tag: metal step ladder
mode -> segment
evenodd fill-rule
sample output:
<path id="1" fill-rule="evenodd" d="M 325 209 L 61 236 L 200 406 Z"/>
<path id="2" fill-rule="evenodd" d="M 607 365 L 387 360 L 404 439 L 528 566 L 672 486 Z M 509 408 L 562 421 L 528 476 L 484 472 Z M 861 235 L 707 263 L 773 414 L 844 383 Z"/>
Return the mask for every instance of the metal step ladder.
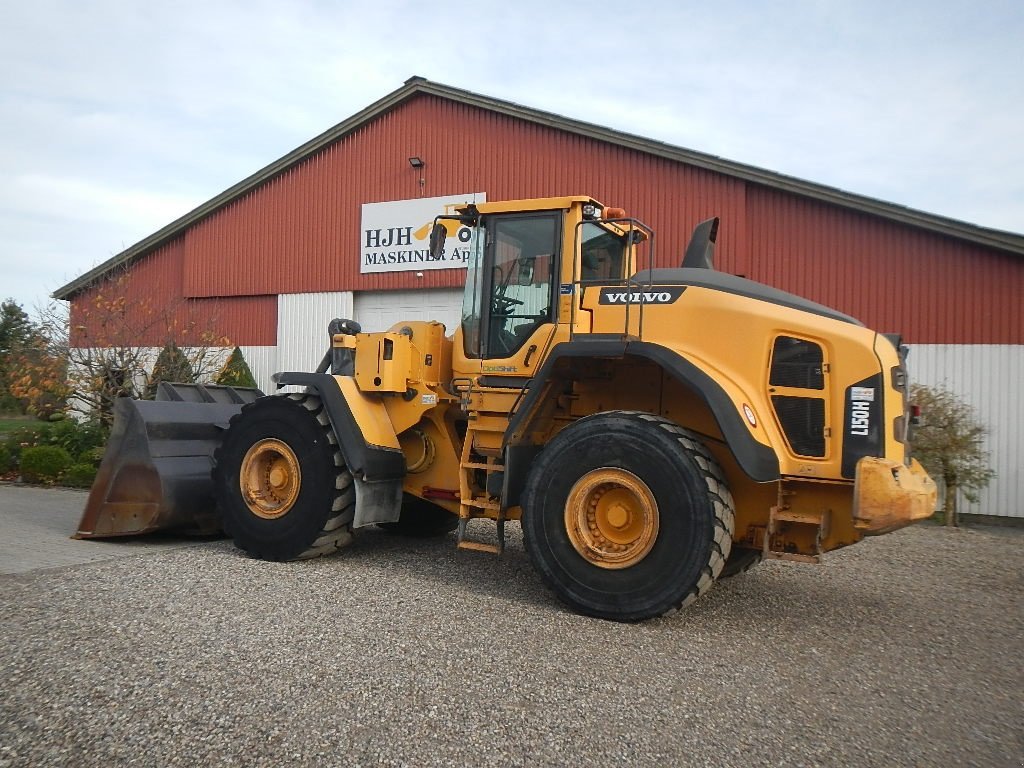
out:
<path id="1" fill-rule="evenodd" d="M 763 558 L 768 559 L 777 559 L 817 564 L 821 563 L 824 553 L 822 546 L 823 539 L 828 536 L 831 518 L 831 510 L 811 511 L 795 510 L 786 502 L 786 497 L 796 495 L 793 491 L 780 490 L 778 504 L 770 508 L 769 519 L 763 538 Z M 814 543 L 811 551 L 798 552 L 778 548 L 779 543 L 787 538 L 780 535 L 784 530 L 793 527 L 803 528 L 804 537 L 812 537 Z"/>
<path id="2" fill-rule="evenodd" d="M 460 459 L 460 503 L 457 545 L 460 549 L 499 554 L 503 554 L 505 543 L 505 517 L 498 497 L 488 493 L 487 479 L 493 475 L 504 471 L 504 466 L 497 457 L 480 454 L 474 452 L 475 436 L 480 433 L 494 433 L 496 430 L 476 427 L 474 415 L 471 413 Z M 495 543 L 487 543 L 467 538 L 468 521 L 479 518 L 495 519 L 497 539 Z M 476 481 L 477 473 L 480 469 L 486 472 L 482 489 Z"/>

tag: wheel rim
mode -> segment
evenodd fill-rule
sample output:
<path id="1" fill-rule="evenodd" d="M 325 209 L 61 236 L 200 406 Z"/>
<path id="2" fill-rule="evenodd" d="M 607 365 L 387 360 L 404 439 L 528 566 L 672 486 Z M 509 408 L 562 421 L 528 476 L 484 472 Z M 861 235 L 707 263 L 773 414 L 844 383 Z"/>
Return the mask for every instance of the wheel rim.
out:
<path id="1" fill-rule="evenodd" d="M 248 450 L 241 464 L 239 479 L 242 497 L 251 512 L 257 516 L 266 519 L 276 519 L 288 513 L 297 499 L 301 483 L 301 474 L 297 458 L 291 448 L 282 441 L 270 438 L 259 441 Z"/>
<path id="2" fill-rule="evenodd" d="M 659 524 L 659 512 L 657 503 L 649 487 L 637 476 L 626 470 L 615 468 L 601 468 L 590 471 L 578 480 L 570 491 L 565 507 L 565 524 L 570 541 L 577 552 L 589 562 L 599 567 L 610 569 L 627 568 L 643 560 L 651 550 L 658 536 Z"/>

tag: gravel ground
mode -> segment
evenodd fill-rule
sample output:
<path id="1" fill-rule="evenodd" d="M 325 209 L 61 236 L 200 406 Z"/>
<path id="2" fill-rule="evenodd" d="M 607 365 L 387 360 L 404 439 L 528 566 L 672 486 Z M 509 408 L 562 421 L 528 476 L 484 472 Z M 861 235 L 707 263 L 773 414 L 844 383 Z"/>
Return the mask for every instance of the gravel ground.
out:
<path id="1" fill-rule="evenodd" d="M 719 585 L 682 615 L 637 625 L 620 625 L 569 614 L 544 588 L 528 563 L 515 525 L 504 557 L 455 551 L 451 538 L 420 543 L 366 530 L 352 548 L 333 558 L 288 565 L 248 560 L 225 541 L 152 552 L 113 561 L 0 577 L 0 766 L 231 765 L 851 765 L 1020 766 L 1024 760 L 1024 681 L 1022 673 L 1024 531 L 1008 529 L 949 530 L 924 524 L 832 554 L 821 568 L 771 562 Z"/>

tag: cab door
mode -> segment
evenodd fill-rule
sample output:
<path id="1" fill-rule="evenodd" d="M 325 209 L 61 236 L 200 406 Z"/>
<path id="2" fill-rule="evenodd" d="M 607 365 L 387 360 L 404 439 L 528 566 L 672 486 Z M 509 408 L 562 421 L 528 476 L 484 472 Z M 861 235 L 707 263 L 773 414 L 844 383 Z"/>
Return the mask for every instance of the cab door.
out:
<path id="1" fill-rule="evenodd" d="M 467 359 L 480 361 L 479 372 L 486 375 L 525 376 L 534 372 L 540 352 L 545 348 L 554 328 L 557 284 L 555 280 L 560 256 L 561 212 L 536 213 L 492 216 L 485 221 L 486 241 L 471 254 L 462 319 L 463 351 Z"/>

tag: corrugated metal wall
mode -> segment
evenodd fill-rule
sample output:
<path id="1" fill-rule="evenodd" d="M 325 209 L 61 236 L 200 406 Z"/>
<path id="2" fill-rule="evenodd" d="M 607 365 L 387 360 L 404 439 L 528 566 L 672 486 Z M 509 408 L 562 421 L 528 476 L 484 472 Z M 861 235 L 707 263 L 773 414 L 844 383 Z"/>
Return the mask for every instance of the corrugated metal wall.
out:
<path id="1" fill-rule="evenodd" d="M 187 233 L 133 264 L 130 270 L 116 270 L 108 280 L 78 294 L 71 303 L 72 343 L 76 346 L 162 346 L 170 339 L 181 345 L 218 345 L 223 336 L 232 344 L 267 345 L 276 343 L 277 298 L 274 294 L 245 296 L 234 295 L 186 298 L 183 289 L 183 268 Z M 125 302 L 123 312 L 109 310 L 110 300 Z"/>
<path id="2" fill-rule="evenodd" d="M 720 269 L 748 276 L 832 305 L 886 331 L 901 331 L 914 343 L 1024 343 L 1024 317 L 1018 297 L 1024 292 L 1024 273 L 1019 258 L 922 230 L 602 142 L 435 97 L 420 95 L 367 125 L 193 227 L 185 236 L 183 287 L 187 296 L 202 297 L 321 291 L 425 288 L 460 285 L 461 270 L 430 271 L 418 280 L 409 273 L 359 274 L 360 210 L 361 203 L 484 190 L 490 200 L 582 193 L 625 207 L 657 230 L 660 265 L 677 264 L 695 222 L 716 214 L 723 218 L 717 257 Z M 420 172 L 407 164 L 413 154 L 426 160 L 421 188 Z"/>
<path id="3" fill-rule="evenodd" d="M 989 427 L 984 447 L 990 452 L 991 464 L 997 475 L 975 505 L 961 500 L 961 512 L 1016 517 L 1024 516 L 1024 469 L 1021 465 L 1021 458 L 1024 454 L 1024 404 L 1019 394 L 1019 382 L 1024 381 L 1024 345 L 912 345 L 908 363 L 912 380 L 916 383 L 941 386 L 956 393 L 974 408 L 979 421 Z"/>
<path id="4" fill-rule="evenodd" d="M 590 194 L 611 204 L 624 204 L 659 230 L 659 238 L 666 244 L 665 263 L 677 262 L 695 221 L 719 213 L 731 224 L 724 230 L 720 249 L 726 266 L 742 262 L 746 245 L 743 182 L 731 178 L 462 105 L 422 96 L 387 114 L 195 226 L 187 236 L 184 288 L 189 296 L 243 295 L 252 293 L 447 287 L 461 284 L 463 271 L 429 271 L 418 281 L 409 273 L 359 274 L 359 221 L 362 203 L 485 190 L 490 200 L 569 194 Z M 426 160 L 424 187 L 419 186 L 420 172 L 410 167 L 407 159 L 414 154 Z"/>
<path id="5" fill-rule="evenodd" d="M 844 311 L 882 332 L 900 332 L 912 343 L 965 344 L 969 343 L 1024 344 L 1024 314 L 1020 298 L 1024 293 L 1024 259 L 810 199 L 751 185 L 747 193 L 752 259 L 748 276 Z"/>

